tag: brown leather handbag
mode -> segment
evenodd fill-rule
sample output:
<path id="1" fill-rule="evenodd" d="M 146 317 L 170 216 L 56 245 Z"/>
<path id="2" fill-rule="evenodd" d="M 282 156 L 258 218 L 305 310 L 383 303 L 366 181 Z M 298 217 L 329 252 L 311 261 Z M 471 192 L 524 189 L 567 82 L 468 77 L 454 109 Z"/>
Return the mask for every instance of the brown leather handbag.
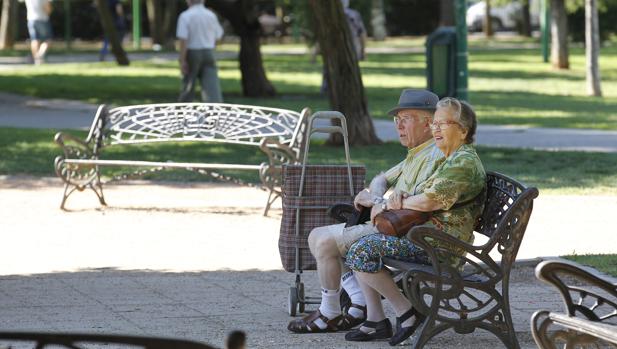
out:
<path id="1" fill-rule="evenodd" d="M 413 227 L 427 222 L 432 217 L 432 212 L 423 212 L 410 209 L 401 209 L 397 210 L 393 210 L 383 211 L 374 217 L 374 222 L 375 226 L 379 232 L 388 235 L 399 237 L 404 236 Z"/>
<path id="2" fill-rule="evenodd" d="M 402 237 L 407 234 L 412 227 L 423 224 L 429 220 L 434 212 L 443 212 L 443 210 L 439 210 L 431 212 L 423 212 L 410 209 L 400 209 L 396 210 L 383 211 L 374 217 L 374 225 L 380 233 L 397 237 Z M 458 208 L 473 202 L 486 194 L 486 186 L 483 190 L 471 199 L 453 205 L 450 210 Z"/>

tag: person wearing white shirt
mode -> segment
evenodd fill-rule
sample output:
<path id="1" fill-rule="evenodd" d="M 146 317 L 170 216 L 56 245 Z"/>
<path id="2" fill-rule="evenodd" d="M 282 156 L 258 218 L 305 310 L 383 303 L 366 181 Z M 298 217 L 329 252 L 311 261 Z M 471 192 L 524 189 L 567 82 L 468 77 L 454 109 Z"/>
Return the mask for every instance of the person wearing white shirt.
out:
<path id="1" fill-rule="evenodd" d="M 46 53 L 49 47 L 48 39 L 51 39 L 52 34 L 51 27 L 49 20 L 49 16 L 52 10 L 51 1 L 49 0 L 26 0 L 28 30 L 31 41 L 31 52 L 35 64 L 40 64 L 44 62 Z"/>
<path id="2" fill-rule="evenodd" d="M 176 35 L 180 42 L 180 55 L 179 60 L 183 81 L 182 90 L 179 97 L 179 102 L 189 102 L 193 100 L 196 79 L 199 78 L 201 83 L 201 97 L 204 102 L 220 103 L 223 101 L 214 54 L 216 43 L 223 36 L 223 30 L 215 14 L 204 6 L 204 0 L 187 0 L 188 9 L 181 13 L 178 19 Z"/>

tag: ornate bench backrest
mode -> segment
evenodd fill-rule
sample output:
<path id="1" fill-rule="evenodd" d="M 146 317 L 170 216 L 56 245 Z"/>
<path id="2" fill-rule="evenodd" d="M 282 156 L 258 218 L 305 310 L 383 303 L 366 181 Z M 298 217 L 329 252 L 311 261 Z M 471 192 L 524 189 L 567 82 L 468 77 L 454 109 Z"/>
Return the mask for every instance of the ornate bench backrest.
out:
<path id="1" fill-rule="evenodd" d="M 491 251 L 497 244 L 497 249 L 502 256 L 501 261 L 502 270 L 509 270 L 515 259 L 528 223 L 533 207 L 533 199 L 538 196 L 538 190 L 532 187 L 528 188 L 515 180 L 501 174 L 488 171 L 487 176 L 487 195 L 484 210 L 476 225 L 475 231 L 488 237 L 489 241 L 485 245 L 485 251 Z"/>
<path id="2" fill-rule="evenodd" d="M 92 127 L 88 141 L 98 139 L 101 146 L 116 144 L 132 144 L 174 141 L 210 141 L 240 144 L 247 144 L 259 146 L 261 139 L 272 138 L 289 147 L 299 154 L 303 137 L 304 124 L 309 112 L 307 108 L 300 113 L 288 110 L 273 108 L 242 105 L 207 103 L 171 103 L 169 104 L 159 104 L 124 106 L 107 110 L 104 106 L 100 107 Z"/>

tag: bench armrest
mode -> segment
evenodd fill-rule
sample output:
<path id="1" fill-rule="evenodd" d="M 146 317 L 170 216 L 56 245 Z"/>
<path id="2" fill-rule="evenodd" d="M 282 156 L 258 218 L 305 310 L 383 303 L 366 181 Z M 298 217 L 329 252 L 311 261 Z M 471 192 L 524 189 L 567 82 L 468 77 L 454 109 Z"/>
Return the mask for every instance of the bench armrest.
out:
<path id="1" fill-rule="evenodd" d="M 59 132 L 54 136 L 54 142 L 59 145 L 62 149 L 64 153 L 65 158 L 89 158 L 92 154 L 91 146 L 86 142 L 70 134 Z"/>
<path id="2" fill-rule="evenodd" d="M 292 149 L 286 145 L 282 144 L 276 140 L 271 138 L 263 138 L 260 143 L 260 150 L 266 154 L 268 161 L 261 164 L 262 167 L 260 171 L 260 179 L 263 185 L 270 190 L 274 190 L 275 187 L 281 187 L 282 164 L 293 164 L 297 163 L 296 155 Z"/>
<path id="3" fill-rule="evenodd" d="M 553 286 L 559 291 L 566 307 L 567 314 L 571 316 L 575 316 L 580 313 L 590 320 L 597 321 L 604 321 L 610 318 L 617 318 L 617 285 L 612 283 L 600 276 L 582 269 L 575 264 L 563 261 L 545 261 L 537 265 L 535 271 L 536 277 L 540 280 Z"/>
<path id="4" fill-rule="evenodd" d="M 430 227 L 420 226 L 412 229 L 409 235 L 410 240 L 425 251 L 429 257 L 437 275 L 444 274 L 441 269 L 454 270 L 460 270 L 461 278 L 469 278 L 475 276 L 481 277 L 486 282 L 490 282 L 495 284 L 502 279 L 503 273 L 500 267 L 489 254 L 490 250 L 486 249 L 486 245 L 477 246 L 467 243 L 440 230 Z M 457 250 L 466 253 L 462 256 L 458 255 L 452 252 Z M 448 249 L 439 247 L 435 247 L 435 243 L 441 246 L 448 246 Z M 452 265 L 452 268 L 443 266 Z M 467 268 L 463 269 L 466 264 Z"/>
<path id="5" fill-rule="evenodd" d="M 55 143 L 62 147 L 63 155 L 57 156 L 54 161 L 54 168 L 56 173 L 65 183 L 77 186 L 80 191 L 95 179 L 98 173 L 96 166 L 87 165 L 67 164 L 66 160 L 89 160 L 99 158 L 93 145 L 78 138 L 70 134 L 59 132 L 54 137 Z"/>

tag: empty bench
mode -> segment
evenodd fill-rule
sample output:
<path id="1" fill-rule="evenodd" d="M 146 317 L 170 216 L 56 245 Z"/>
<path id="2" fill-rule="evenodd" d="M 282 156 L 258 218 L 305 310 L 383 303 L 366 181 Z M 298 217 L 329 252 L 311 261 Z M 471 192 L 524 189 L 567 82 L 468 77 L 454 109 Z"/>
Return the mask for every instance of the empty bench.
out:
<path id="1" fill-rule="evenodd" d="M 282 109 L 243 105 L 207 103 L 172 103 L 123 106 L 109 109 L 104 104 L 98 108 L 88 135 L 85 140 L 62 132 L 56 134 L 54 140 L 63 149 L 63 155 L 55 158 L 55 172 L 66 183 L 60 208 L 64 209 L 68 197 L 74 192 L 89 188 L 96 194 L 101 204 L 106 205 L 103 190 L 104 183 L 140 176 L 161 169 L 185 169 L 212 176 L 219 179 L 242 182 L 220 174 L 215 170 L 243 170 L 258 171 L 262 187 L 270 192 L 263 215 L 266 215 L 271 205 L 280 195 L 280 177 L 282 163 L 298 163 L 301 158 L 302 143 L 305 139 L 306 123 L 310 110 L 306 107 L 300 112 Z M 166 161 L 143 161 L 139 159 L 123 160 L 101 158 L 106 149 L 121 145 L 137 146 L 145 144 L 199 142 L 236 144 L 259 147 L 264 154 L 264 161 L 258 164 L 242 164 L 212 163 L 205 159 L 197 163 L 176 162 L 173 158 Z M 109 166 L 141 168 L 134 171 L 114 176 L 108 180 L 102 180 L 101 169 Z"/>

